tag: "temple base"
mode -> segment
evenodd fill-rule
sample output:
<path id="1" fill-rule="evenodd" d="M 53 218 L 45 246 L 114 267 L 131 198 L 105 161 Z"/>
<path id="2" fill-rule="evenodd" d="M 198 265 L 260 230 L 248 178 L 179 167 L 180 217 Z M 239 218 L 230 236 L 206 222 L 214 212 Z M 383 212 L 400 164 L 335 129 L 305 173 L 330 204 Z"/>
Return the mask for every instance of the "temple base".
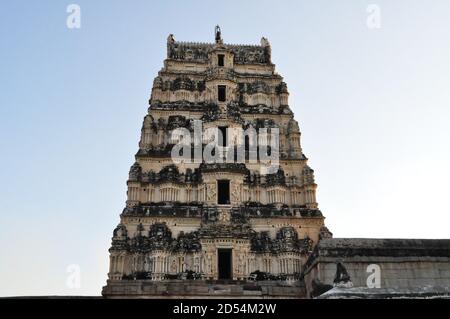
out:
<path id="1" fill-rule="evenodd" d="M 279 298 L 300 299 L 305 298 L 306 294 L 305 289 L 303 284 L 299 282 L 288 284 L 284 282 L 268 281 L 255 282 L 251 281 L 196 280 L 190 281 L 174 280 L 157 282 L 148 280 L 132 280 L 128 281 L 120 280 L 114 281 L 108 279 L 107 286 L 103 287 L 102 295 L 106 298 L 126 298 L 131 299 L 135 298 L 142 299 L 169 299 L 173 298 L 182 299 L 211 298 Z"/>

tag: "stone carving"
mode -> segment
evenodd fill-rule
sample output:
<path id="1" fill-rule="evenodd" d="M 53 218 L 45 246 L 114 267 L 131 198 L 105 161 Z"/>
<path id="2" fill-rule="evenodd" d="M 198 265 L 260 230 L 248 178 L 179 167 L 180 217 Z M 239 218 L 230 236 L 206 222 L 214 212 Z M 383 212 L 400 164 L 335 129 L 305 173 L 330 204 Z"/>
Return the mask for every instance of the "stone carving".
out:
<path id="1" fill-rule="evenodd" d="M 306 185 L 310 185 L 315 183 L 314 178 L 314 171 L 307 165 L 305 165 L 303 169 L 303 175 L 302 173 L 303 179 L 303 183 Z"/>
<path id="2" fill-rule="evenodd" d="M 271 64 L 270 50 L 267 50 L 267 47 L 255 46 L 240 46 L 238 47 L 234 47 L 232 48 L 234 55 L 234 62 L 238 64 Z"/>
<path id="3" fill-rule="evenodd" d="M 143 225 L 141 224 L 143 223 L 139 223 L 137 226 L 136 230 L 136 234 L 137 236 L 141 236 L 143 231 L 145 230 Z"/>
<path id="4" fill-rule="evenodd" d="M 287 84 L 285 82 L 281 82 L 276 88 L 276 92 L 279 94 L 283 94 L 283 93 L 287 94 L 288 92 Z"/>
<path id="5" fill-rule="evenodd" d="M 235 183 L 233 183 L 232 186 L 231 197 L 233 202 L 239 202 L 240 200 L 240 185 Z"/>
<path id="6" fill-rule="evenodd" d="M 319 240 L 331 238 L 333 237 L 333 235 L 329 230 L 327 227 L 323 226 L 320 228 L 319 239 Z"/>
<path id="7" fill-rule="evenodd" d="M 240 83 L 239 86 L 239 91 L 240 93 L 253 94 L 259 93 L 270 94 L 275 91 L 275 87 L 270 87 L 267 83 L 261 80 L 257 80 L 257 81 L 250 83 Z"/>
<path id="8" fill-rule="evenodd" d="M 269 186 L 282 185 L 282 186 L 286 185 L 285 174 L 282 168 L 280 167 L 276 174 L 267 174 L 266 177 L 266 184 Z"/>
<path id="9" fill-rule="evenodd" d="M 303 248 L 306 254 L 307 253 L 311 253 L 313 248 L 314 243 L 312 239 L 307 236 L 303 239 Z"/>
<path id="10" fill-rule="evenodd" d="M 298 133 L 300 132 L 298 122 L 295 120 L 293 119 L 289 121 L 288 128 L 288 132 L 293 133 Z"/>
<path id="11" fill-rule="evenodd" d="M 194 232 L 188 233 L 181 232 L 178 237 L 176 241 L 174 241 L 175 245 L 172 245 L 172 249 L 173 251 L 182 252 L 196 252 L 200 250 L 201 248 L 201 244 L 200 244 L 198 232 Z"/>
<path id="12" fill-rule="evenodd" d="M 198 111 L 198 112 L 202 111 L 202 112 L 209 107 L 209 104 L 204 102 L 195 102 L 184 101 L 168 102 L 154 101 L 150 106 L 151 111 L 152 110 L 177 111 Z"/>
<path id="13" fill-rule="evenodd" d="M 136 155 L 137 156 L 141 157 L 150 156 L 159 157 L 170 156 L 173 145 L 163 145 L 159 146 L 149 146 L 148 148 L 144 149 L 140 149 Z"/>
<path id="14" fill-rule="evenodd" d="M 209 54 L 214 48 L 214 45 L 217 44 L 223 45 L 223 41 L 221 37 L 220 27 L 216 32 L 216 43 L 211 44 L 180 42 L 174 41 L 174 37 L 168 38 L 167 49 L 168 47 L 167 58 L 175 60 L 181 60 L 201 62 L 207 62 Z M 229 45 L 225 44 L 224 47 L 234 54 L 234 63 L 239 64 L 271 64 L 271 48 L 264 42 L 264 46 L 248 45 Z"/>
<path id="15" fill-rule="evenodd" d="M 224 238 L 233 238 L 250 239 L 254 234 L 254 232 L 248 224 L 241 224 L 231 223 L 227 224 L 217 223 L 205 223 L 202 228 L 199 229 L 199 234 L 200 238 L 216 238 L 220 236 Z"/>
<path id="16" fill-rule="evenodd" d="M 283 274 L 281 274 L 275 275 L 267 272 L 263 272 L 259 270 L 255 271 L 250 274 L 250 278 L 252 278 L 252 280 L 259 281 L 269 281 L 267 280 L 274 281 L 283 281 L 287 280 L 287 276 Z"/>
<path id="17" fill-rule="evenodd" d="M 152 225 L 151 226 L 149 232 L 149 238 L 156 241 L 164 241 L 162 240 L 168 241 L 171 239 L 172 235 L 170 230 L 165 223 L 156 223 Z"/>
<path id="18" fill-rule="evenodd" d="M 137 181 L 139 180 L 141 176 L 142 170 L 141 166 L 136 162 L 132 166 L 129 173 L 129 180 L 132 181 Z"/>
<path id="19" fill-rule="evenodd" d="M 290 106 L 284 105 L 279 106 L 281 107 L 275 108 L 264 104 L 250 105 L 247 104 L 242 101 L 239 101 L 239 107 L 241 114 L 247 114 L 270 115 L 292 115 L 292 112 L 289 107 Z"/>
<path id="20" fill-rule="evenodd" d="M 168 124 L 167 128 L 170 130 L 171 130 L 182 127 L 185 128 L 189 128 L 190 124 L 190 121 L 185 118 L 184 116 L 177 115 L 175 116 L 169 116 Z"/>
<path id="21" fill-rule="evenodd" d="M 236 269 L 237 273 L 241 273 L 243 272 L 244 264 L 244 258 L 243 254 L 239 254 L 237 260 L 238 260 Z"/>
<path id="22" fill-rule="evenodd" d="M 305 254 L 309 253 L 312 248 L 313 243 L 311 239 L 307 237 L 302 240 L 299 239 L 296 230 L 292 227 L 282 227 L 277 233 L 275 239 L 271 239 L 268 232 L 255 233 L 252 238 L 251 243 L 251 250 L 255 252 L 261 253 L 265 253 L 269 252 L 275 254 L 285 252 L 294 252 L 305 255 Z"/>
<path id="23" fill-rule="evenodd" d="M 196 89 L 197 87 L 196 83 L 189 78 L 185 76 L 177 78 L 171 83 L 171 89 L 172 91 L 181 90 L 185 90 L 192 91 Z"/>
<path id="24" fill-rule="evenodd" d="M 198 236 L 198 232 L 185 233 L 181 232 L 177 239 L 172 239 L 172 233 L 165 223 L 156 223 L 151 225 L 147 236 L 144 235 L 142 225 L 138 226 L 138 231 L 134 238 L 126 239 L 128 242 L 127 246 L 122 244 L 122 248 L 132 252 L 147 253 L 154 251 L 182 252 L 187 253 L 197 252 L 202 248 Z"/>
<path id="25" fill-rule="evenodd" d="M 217 25 L 215 28 L 215 42 L 218 44 L 223 44 L 223 41 L 221 35 L 221 30 L 219 26 Z"/>
<path id="26" fill-rule="evenodd" d="M 172 273 L 175 273 L 177 269 L 175 260 L 173 260 L 171 265 L 170 269 Z"/>
<path id="27" fill-rule="evenodd" d="M 159 172 L 158 177 L 158 179 L 161 181 L 165 181 L 180 182 L 180 174 L 176 165 L 170 165 L 165 167 Z"/>
<path id="28" fill-rule="evenodd" d="M 122 213 L 123 216 L 167 216 L 190 217 L 200 217 L 206 214 L 209 215 L 210 221 L 216 213 L 212 213 L 210 208 L 206 209 L 202 203 L 194 202 L 186 203 L 182 204 L 178 203 L 173 203 L 169 206 L 164 202 L 160 202 L 158 203 L 153 203 L 141 204 L 125 208 Z M 255 218 L 264 218 L 278 216 L 294 216 L 296 211 L 302 217 L 322 217 L 321 211 L 317 209 L 309 209 L 304 207 L 290 208 L 284 206 L 280 207 L 276 207 L 272 204 L 265 205 L 254 202 L 247 202 L 233 208 L 235 212 L 232 218 L 237 218 L 243 221 L 248 217 Z M 207 217 L 204 217 L 206 222 Z"/>
<path id="29" fill-rule="evenodd" d="M 184 203 L 186 204 L 174 203 L 169 204 L 166 202 L 160 202 L 156 203 L 152 202 L 152 203 L 141 204 L 125 208 L 122 213 L 122 216 L 131 216 L 140 217 L 145 216 L 149 217 L 154 216 L 162 216 L 191 217 L 201 217 L 203 209 L 203 204 L 196 202 Z"/>
<path id="30" fill-rule="evenodd" d="M 207 200 L 210 201 L 215 201 L 217 193 L 216 186 L 215 184 L 207 184 L 207 188 L 206 192 Z"/>
<path id="31" fill-rule="evenodd" d="M 269 232 L 258 232 L 260 233 L 256 233 L 252 239 L 251 250 L 255 252 L 270 252 L 272 249 L 272 242 L 268 233 Z"/>
<path id="32" fill-rule="evenodd" d="M 219 222 L 224 223 L 229 223 L 231 220 L 231 216 L 230 212 L 226 210 L 223 210 L 219 212 Z"/>
<path id="33" fill-rule="evenodd" d="M 212 256 L 209 254 L 208 253 L 206 260 L 207 260 L 206 264 L 207 272 L 211 274 L 212 272 Z"/>
<path id="34" fill-rule="evenodd" d="M 113 233 L 113 237 L 117 239 L 122 239 L 127 237 L 127 231 L 126 227 L 122 224 L 119 224 L 116 228 Z"/>
<path id="35" fill-rule="evenodd" d="M 334 280 L 334 287 L 346 288 L 350 288 L 354 286 L 349 275 L 344 265 L 340 262 L 338 262 L 337 265 L 336 274 Z"/>
<path id="36" fill-rule="evenodd" d="M 156 89 L 160 89 L 164 90 L 164 82 L 162 78 L 158 76 L 154 79 L 153 84 L 153 88 Z"/>
<path id="37" fill-rule="evenodd" d="M 173 44 L 175 41 L 174 35 L 172 34 L 170 34 L 167 39 L 167 43 L 169 44 Z"/>
<path id="38" fill-rule="evenodd" d="M 245 165 L 246 164 L 240 163 L 202 163 L 199 168 L 200 172 L 228 172 L 239 173 L 247 175 L 248 174 L 248 170 Z"/>
<path id="39" fill-rule="evenodd" d="M 220 111 L 219 107 L 215 104 L 207 104 L 203 109 L 204 112 L 202 117 L 201 120 L 205 122 L 210 122 L 214 121 L 218 119 L 220 115 Z"/>
<path id="40" fill-rule="evenodd" d="M 178 167 L 174 165 L 170 165 L 161 169 L 161 171 L 157 173 L 151 170 L 145 173 L 140 173 L 133 176 L 133 181 L 140 181 L 146 183 L 151 183 L 155 184 L 164 182 L 183 183 L 187 182 L 192 184 L 196 184 L 202 181 L 201 173 L 197 168 L 193 171 L 190 169 L 187 170 L 186 174 L 179 173 Z M 140 177 L 138 180 L 138 175 Z"/>
<path id="41" fill-rule="evenodd" d="M 128 248 L 128 239 L 126 227 L 122 224 L 119 224 L 114 231 L 113 234 L 112 242 L 111 251 L 120 251 L 127 250 Z"/>
<path id="42" fill-rule="evenodd" d="M 244 121 L 241 117 L 241 113 L 239 109 L 239 104 L 236 102 L 230 102 L 227 106 L 227 114 L 229 119 L 235 122 L 243 124 L 244 122 Z"/>
<path id="43" fill-rule="evenodd" d="M 264 47 L 269 47 L 270 45 L 270 44 L 267 38 L 263 37 L 261 39 L 261 46 Z"/>

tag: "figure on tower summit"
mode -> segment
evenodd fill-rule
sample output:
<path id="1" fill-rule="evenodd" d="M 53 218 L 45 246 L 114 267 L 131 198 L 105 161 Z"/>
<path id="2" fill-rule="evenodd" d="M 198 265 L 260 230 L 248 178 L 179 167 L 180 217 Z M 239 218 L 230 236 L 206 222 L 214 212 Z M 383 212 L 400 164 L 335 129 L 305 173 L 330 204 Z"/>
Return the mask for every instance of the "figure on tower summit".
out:
<path id="1" fill-rule="evenodd" d="M 217 44 L 223 44 L 223 40 L 221 36 L 221 30 L 219 25 L 216 25 L 215 30 L 215 40 Z"/>

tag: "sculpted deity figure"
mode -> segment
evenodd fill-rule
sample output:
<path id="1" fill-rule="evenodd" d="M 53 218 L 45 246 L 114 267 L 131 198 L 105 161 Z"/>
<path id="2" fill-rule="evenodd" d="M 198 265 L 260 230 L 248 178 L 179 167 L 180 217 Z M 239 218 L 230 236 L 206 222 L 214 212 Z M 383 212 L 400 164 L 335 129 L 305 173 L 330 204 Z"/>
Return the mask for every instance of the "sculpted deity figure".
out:
<path id="1" fill-rule="evenodd" d="M 223 223 L 229 223 L 231 219 L 230 213 L 227 211 L 221 211 L 219 214 L 219 221 Z"/>
<path id="2" fill-rule="evenodd" d="M 216 191 L 216 185 L 214 184 L 207 184 L 207 200 L 209 201 L 211 201 L 215 200 L 217 192 Z"/>
<path id="3" fill-rule="evenodd" d="M 208 255 L 207 258 L 207 269 L 209 273 L 212 273 L 212 259 L 211 255 Z"/>
<path id="4" fill-rule="evenodd" d="M 223 41 L 221 35 L 221 31 L 220 26 L 217 25 L 215 28 L 215 40 L 217 44 L 223 44 Z"/>
<path id="5" fill-rule="evenodd" d="M 238 184 L 234 184 L 232 190 L 232 200 L 235 202 L 239 202 L 240 198 L 240 188 Z"/>
<path id="6" fill-rule="evenodd" d="M 261 46 L 265 47 L 270 46 L 270 44 L 267 38 L 266 37 L 262 37 L 261 40 Z"/>
<path id="7" fill-rule="evenodd" d="M 239 255 L 239 259 L 238 272 L 242 274 L 244 271 L 244 266 L 245 262 L 244 260 L 244 256 L 245 255 L 241 254 Z"/>
<path id="8" fill-rule="evenodd" d="M 290 239 L 292 236 L 291 230 L 290 229 L 286 229 L 285 232 L 285 237 L 286 239 Z"/>
<path id="9" fill-rule="evenodd" d="M 172 273 L 176 273 L 177 269 L 175 260 L 173 260 L 171 266 L 171 268 L 170 269 Z"/>

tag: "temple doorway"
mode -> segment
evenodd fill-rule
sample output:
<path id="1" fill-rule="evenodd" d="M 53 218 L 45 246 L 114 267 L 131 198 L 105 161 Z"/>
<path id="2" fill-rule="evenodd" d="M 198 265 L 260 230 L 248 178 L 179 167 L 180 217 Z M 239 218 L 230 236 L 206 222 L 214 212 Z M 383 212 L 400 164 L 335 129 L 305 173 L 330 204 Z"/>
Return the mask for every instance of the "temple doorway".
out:
<path id="1" fill-rule="evenodd" d="M 232 249 L 218 249 L 218 278 L 222 280 L 231 280 L 232 278 Z"/>

